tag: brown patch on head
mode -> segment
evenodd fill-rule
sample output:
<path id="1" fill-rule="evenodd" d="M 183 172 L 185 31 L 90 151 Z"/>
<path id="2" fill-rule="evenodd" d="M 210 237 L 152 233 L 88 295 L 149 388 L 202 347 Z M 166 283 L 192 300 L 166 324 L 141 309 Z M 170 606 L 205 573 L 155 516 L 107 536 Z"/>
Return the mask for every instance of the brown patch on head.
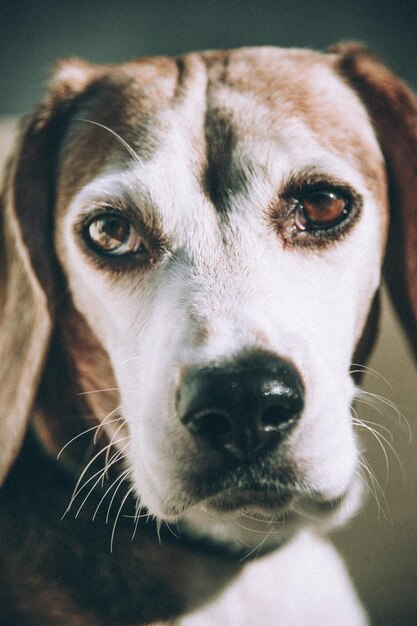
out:
<path id="1" fill-rule="evenodd" d="M 247 97 L 247 101 L 237 101 L 237 107 L 230 106 L 228 129 L 237 124 L 241 136 L 248 138 L 258 133 L 267 137 L 286 136 L 286 127 L 288 123 L 298 122 L 304 125 L 318 144 L 347 161 L 362 174 L 369 188 L 383 205 L 386 201 L 384 162 L 372 132 L 367 112 L 354 92 L 347 87 L 334 69 L 334 57 L 306 50 L 287 50 L 266 47 L 231 51 L 226 61 L 215 56 L 209 71 L 213 94 L 219 91 L 242 94 Z"/>
<path id="2" fill-rule="evenodd" d="M 117 139 L 117 134 L 137 154 L 138 160 L 146 161 L 150 159 L 159 145 L 164 129 L 157 115 L 174 97 L 179 71 L 176 63 L 170 59 L 159 57 L 151 60 L 143 59 L 110 68 L 90 85 L 78 102 L 72 116 L 72 120 L 61 149 L 59 173 L 60 175 L 59 194 L 66 202 L 90 180 L 101 171 L 108 167 L 119 168 L 132 160 L 132 156 L 122 142 Z"/>

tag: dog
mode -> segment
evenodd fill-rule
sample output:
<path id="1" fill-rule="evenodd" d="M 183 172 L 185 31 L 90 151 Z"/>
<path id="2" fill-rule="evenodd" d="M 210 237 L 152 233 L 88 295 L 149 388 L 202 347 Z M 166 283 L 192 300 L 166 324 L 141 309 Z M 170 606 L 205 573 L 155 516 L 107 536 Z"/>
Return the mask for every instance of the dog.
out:
<path id="1" fill-rule="evenodd" d="M 7 170 L 2 196 L 2 264 L 0 470 L 1 624 L 90 626 L 134 624 L 239 625 L 367 624 L 367 617 L 343 563 L 325 533 L 350 518 L 361 504 L 363 491 L 359 468 L 359 447 L 350 410 L 357 388 L 350 372 L 352 363 L 364 363 L 376 337 L 381 269 L 413 348 L 417 348 L 417 106 L 410 91 L 367 48 L 346 42 L 324 52 L 266 47 L 187 54 L 179 58 L 142 58 L 118 65 L 93 65 L 75 58 L 58 63 L 42 103 L 26 122 Z"/>

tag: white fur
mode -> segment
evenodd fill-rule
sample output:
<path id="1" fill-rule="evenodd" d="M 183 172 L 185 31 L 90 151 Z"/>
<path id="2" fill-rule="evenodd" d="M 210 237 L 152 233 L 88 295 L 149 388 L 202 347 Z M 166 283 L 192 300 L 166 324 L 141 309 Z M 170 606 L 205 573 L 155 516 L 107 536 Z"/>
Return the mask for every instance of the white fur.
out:
<path id="1" fill-rule="evenodd" d="M 248 565 L 237 580 L 230 585 L 220 598 L 178 621 L 178 626 L 211 626 L 219 624 L 223 626 L 305 626 L 313 623 L 322 626 L 357 626 L 368 622 L 358 598 L 349 581 L 343 563 L 331 544 L 315 534 L 303 532 L 283 548 Z"/>

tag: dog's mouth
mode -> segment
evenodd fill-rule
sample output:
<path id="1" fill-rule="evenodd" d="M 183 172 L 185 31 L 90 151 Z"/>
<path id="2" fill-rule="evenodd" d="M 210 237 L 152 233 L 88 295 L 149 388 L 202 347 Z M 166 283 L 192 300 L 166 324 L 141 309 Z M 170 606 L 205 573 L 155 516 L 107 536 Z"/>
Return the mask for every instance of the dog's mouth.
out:
<path id="1" fill-rule="evenodd" d="M 260 520 L 285 520 L 286 523 L 292 520 L 318 522 L 337 515 L 340 510 L 349 508 L 346 503 L 354 497 L 351 495 L 358 492 L 357 485 L 352 482 L 338 493 L 327 494 L 315 489 L 308 483 L 299 479 L 290 465 L 273 467 L 265 463 L 259 466 L 236 467 L 222 472 L 205 473 L 204 477 L 194 477 L 188 484 L 188 493 L 192 494 L 188 505 L 184 508 L 202 511 L 203 515 L 213 520 L 233 520 L 245 514 Z"/>
<path id="2" fill-rule="evenodd" d="M 279 521 L 292 522 L 296 519 L 303 521 L 317 522 L 333 515 L 344 507 L 350 496 L 350 488 L 339 495 L 334 497 L 326 497 L 321 494 L 312 492 L 308 493 L 306 489 L 301 487 L 289 489 L 276 489 L 272 490 L 261 488 L 253 488 L 249 490 L 231 489 L 221 492 L 203 501 L 199 505 L 211 519 L 233 519 L 243 515 L 249 515 L 255 519 L 262 521 Z"/>
<path id="3" fill-rule="evenodd" d="M 205 501 L 206 508 L 214 513 L 218 512 L 220 514 L 234 513 L 238 511 L 252 511 L 256 515 L 262 516 L 262 512 L 269 513 L 278 512 L 282 514 L 289 508 L 294 499 L 295 495 L 289 491 L 282 491 L 278 493 L 274 493 L 267 489 L 257 489 L 253 488 L 249 490 L 228 490 L 210 498 Z"/>
<path id="4" fill-rule="evenodd" d="M 249 485 L 247 480 L 235 481 L 229 477 L 227 488 L 221 489 L 219 483 L 217 492 L 200 500 L 184 512 L 178 525 L 181 535 L 193 541 L 206 540 L 212 548 L 221 550 L 244 559 L 266 553 L 281 546 L 291 539 L 298 531 L 307 526 L 318 526 L 326 530 L 331 529 L 343 522 L 358 506 L 360 499 L 353 483 L 341 493 L 332 497 L 308 489 L 307 486 L 288 479 L 284 485 L 279 479 L 254 482 Z"/>

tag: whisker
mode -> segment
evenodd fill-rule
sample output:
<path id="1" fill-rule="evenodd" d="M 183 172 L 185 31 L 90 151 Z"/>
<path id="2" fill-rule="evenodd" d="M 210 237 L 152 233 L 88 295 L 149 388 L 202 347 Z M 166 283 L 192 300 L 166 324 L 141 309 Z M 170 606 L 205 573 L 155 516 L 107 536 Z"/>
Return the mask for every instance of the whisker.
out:
<path id="1" fill-rule="evenodd" d="M 66 443 L 59 452 L 57 456 L 58 461 L 60 457 L 64 451 L 68 446 L 79 438 L 91 432 L 100 428 L 100 424 L 98 424 L 85 430 L 75 436 Z"/>
<path id="2" fill-rule="evenodd" d="M 361 403 L 371 408 L 384 418 L 384 412 L 372 403 L 371 402 L 359 397 L 355 397 L 355 402 Z"/>
<path id="3" fill-rule="evenodd" d="M 165 520 L 165 524 L 168 529 L 173 536 L 177 539 L 179 539 L 179 535 L 175 533 L 175 531 L 171 528 L 170 524 L 166 521 Z"/>
<path id="4" fill-rule="evenodd" d="M 106 467 L 99 470 L 84 483 L 73 497 L 69 506 L 70 508 L 77 498 L 84 489 L 92 482 L 97 478 L 93 485 L 88 492 L 86 497 L 83 500 L 80 506 L 75 515 L 75 518 L 77 518 L 81 510 L 91 494 L 102 479 L 106 471 Z"/>
<path id="5" fill-rule="evenodd" d="M 120 487 L 128 476 L 128 475 L 132 473 L 132 469 L 128 468 L 120 474 L 119 479 L 119 480 L 115 482 L 119 482 L 113 494 L 108 507 L 106 517 L 106 523 L 108 523 L 110 518 L 111 509 L 116 496 Z"/>
<path id="6" fill-rule="evenodd" d="M 375 476 L 368 466 L 363 462 L 359 462 L 360 470 L 359 475 L 362 479 L 365 486 L 368 491 L 372 496 L 377 506 L 378 516 L 378 520 L 380 520 L 382 516 L 385 520 L 389 521 L 390 517 L 387 513 L 384 507 L 381 503 L 379 493 L 386 504 L 386 500 L 383 494 L 383 490 L 380 486 Z"/>
<path id="7" fill-rule="evenodd" d="M 411 444 L 412 438 L 412 430 L 408 420 L 398 408 L 395 403 L 381 395 L 360 389 L 356 398 L 356 400 L 365 400 L 361 396 L 365 395 L 369 399 L 379 402 L 395 412 L 400 421 L 402 420 L 406 424 L 409 436 L 409 441 Z M 370 406 L 374 406 L 372 402 Z"/>
<path id="8" fill-rule="evenodd" d="M 386 461 L 387 469 L 387 475 L 389 471 L 389 465 L 388 456 L 384 446 L 384 442 L 389 447 L 398 463 L 404 480 L 406 479 L 406 475 L 404 467 L 400 457 L 391 442 L 381 433 L 377 429 L 370 426 L 371 422 L 367 422 L 363 420 L 357 418 L 353 418 L 354 423 L 362 427 L 370 432 L 375 438 L 378 442 L 384 453 Z M 388 474 L 387 477 L 388 480 Z"/>
<path id="9" fill-rule="evenodd" d="M 272 528 L 268 530 L 262 530 L 245 527 L 244 525 L 234 520 L 234 524 L 240 528 L 254 534 L 260 534 L 265 535 L 266 531 L 270 534 L 282 534 L 282 529 L 275 530 Z M 244 515 L 242 517 L 252 520 L 255 519 Z"/>
<path id="10" fill-rule="evenodd" d="M 124 422 L 124 418 L 120 416 L 111 420 L 105 421 L 106 426 L 107 425 L 118 422 Z M 96 432 L 93 439 L 93 443 L 96 444 L 97 444 L 98 437 L 100 428 L 102 428 L 104 424 L 104 422 L 102 422 Z"/>
<path id="11" fill-rule="evenodd" d="M 369 420 L 359 419 L 357 411 L 355 411 L 355 419 L 359 420 L 360 422 L 365 424 L 369 424 L 378 428 L 385 431 L 389 436 L 391 441 L 394 441 L 394 436 L 391 430 L 385 426 L 377 422 L 374 422 Z"/>
<path id="12" fill-rule="evenodd" d="M 376 502 L 378 509 L 378 518 L 382 512 L 382 514 L 386 520 L 392 523 L 392 519 L 388 502 L 386 497 L 385 492 L 370 465 L 362 454 L 361 454 L 358 462 L 360 467 L 366 474 L 363 475 L 365 479 L 365 485 L 373 496 Z M 386 508 L 383 507 L 380 501 L 378 494 L 382 497 L 383 502 Z M 368 476 L 371 484 L 366 480 L 366 476 Z"/>
<path id="13" fill-rule="evenodd" d="M 110 552 L 113 552 L 113 548 L 115 533 L 117 525 L 117 523 L 120 517 L 121 512 L 125 503 L 132 492 L 133 492 L 134 488 L 133 485 L 127 492 L 124 497 L 120 505 L 114 521 L 111 536 L 110 548 Z"/>
<path id="14" fill-rule="evenodd" d="M 156 520 L 156 530 L 159 544 L 161 545 L 162 541 L 161 536 L 161 532 L 162 520 L 158 518 Z"/>
<path id="15" fill-rule="evenodd" d="M 119 391 L 119 388 L 117 387 L 113 387 L 115 388 L 106 388 L 94 390 L 85 391 L 77 393 L 76 395 L 79 396 L 93 394 L 102 393 L 112 391 Z"/>
<path id="16" fill-rule="evenodd" d="M 352 362 L 351 367 L 359 368 L 354 370 L 349 370 L 350 375 L 351 374 L 358 373 L 368 373 L 380 379 L 385 382 L 388 386 L 392 388 L 392 384 L 379 372 L 377 370 L 373 369 L 368 366 L 361 364 L 353 363 Z"/>
<path id="17" fill-rule="evenodd" d="M 126 364 L 135 360 L 138 360 L 140 357 L 140 355 L 135 356 L 131 357 L 130 357 L 127 359 L 123 361 L 122 360 L 122 365 L 126 365 Z"/>
<path id="18" fill-rule="evenodd" d="M 253 554 L 255 553 L 259 554 L 259 553 L 263 546 L 273 533 L 276 533 L 280 531 L 275 531 L 271 528 L 269 532 L 265 534 L 264 538 L 260 541 L 258 545 L 257 545 L 244 556 L 239 560 L 242 562 L 247 559 Z M 236 521 L 235 524 L 239 525 Z M 248 530 L 252 530 L 250 529 L 245 529 Z"/>
<path id="19" fill-rule="evenodd" d="M 122 409 L 124 405 L 123 404 L 119 406 L 110 411 L 105 418 L 100 421 L 99 429 L 115 421 L 122 420 L 122 416 L 117 417 L 113 420 L 109 420 L 109 418 Z M 96 437 L 98 433 L 98 431 L 97 431 L 94 438 L 94 443 L 96 443 Z"/>
<path id="20" fill-rule="evenodd" d="M 64 517 L 68 511 L 69 511 L 73 503 L 78 496 L 81 491 L 99 474 L 106 471 L 108 467 L 108 463 L 107 458 L 103 469 L 102 468 L 91 477 L 82 484 L 81 484 L 84 477 L 88 470 L 95 461 L 114 444 L 110 443 L 109 444 L 97 452 L 87 464 L 80 475 L 74 488 L 73 493 L 67 508 L 64 514 Z M 124 440 L 129 439 L 129 437 L 125 437 L 116 442 L 119 443 Z"/>
<path id="21" fill-rule="evenodd" d="M 141 166 L 143 165 L 142 161 L 139 156 L 129 144 L 116 132 L 107 126 L 98 122 L 91 120 L 87 119 L 77 118 L 76 121 L 88 123 L 104 129 L 117 139 L 121 145 L 125 148 L 132 157 L 137 164 Z"/>
<path id="22" fill-rule="evenodd" d="M 129 440 L 130 436 L 128 435 L 116 441 L 114 441 L 115 439 L 118 435 L 124 424 L 124 420 L 123 420 L 116 429 L 112 436 L 111 440 L 110 441 L 110 446 L 115 446 L 119 443 L 124 440 Z M 105 459 L 105 463 L 107 464 L 110 452 L 110 447 L 107 447 L 107 449 Z"/>
<path id="23" fill-rule="evenodd" d="M 123 474 L 117 476 L 106 490 L 104 494 L 101 498 L 96 508 L 92 517 L 93 522 L 94 521 L 102 504 L 112 489 L 121 481 L 123 482 L 124 478 Z M 113 462 L 116 462 L 120 460 L 123 456 L 123 452 L 119 450 L 119 454 L 120 456 Z M 106 520 L 107 522 L 107 518 L 106 516 Z"/>
<path id="24" fill-rule="evenodd" d="M 105 472 L 106 468 L 102 470 L 95 475 L 100 474 L 100 475 L 88 492 L 78 509 L 75 515 L 75 518 L 77 518 L 88 499 L 102 479 Z M 94 519 L 94 515 L 93 518 L 91 519 Z"/>
<path id="25" fill-rule="evenodd" d="M 67 508 L 64 513 L 63 517 L 68 513 L 72 505 L 79 493 L 92 478 L 93 480 L 95 476 L 103 471 L 102 468 L 92 477 L 82 486 L 80 490 L 79 490 L 82 480 L 89 468 L 99 457 L 106 449 L 107 445 L 106 447 L 100 450 L 92 457 L 83 470 L 77 481 L 75 486 Z"/>
<path id="26" fill-rule="evenodd" d="M 380 438 L 384 439 L 384 437 L 373 428 L 367 425 L 361 420 L 357 418 L 352 418 L 352 423 L 363 428 L 369 432 L 374 436 L 380 447 L 383 453 L 385 460 L 386 467 L 386 471 L 385 488 L 388 482 L 389 472 L 389 462 L 388 455 L 384 446 Z"/>
<path id="27" fill-rule="evenodd" d="M 148 514 L 141 514 L 143 507 L 140 503 L 141 502 L 137 499 L 135 512 L 134 517 L 135 521 L 134 526 L 134 528 L 131 539 L 133 541 L 134 537 L 135 538 L 139 523 L 139 522 L 141 518 L 148 517 Z"/>
<path id="28" fill-rule="evenodd" d="M 97 441 L 97 436 L 99 431 L 104 424 L 109 424 L 120 419 L 124 418 L 120 417 L 113 420 L 108 421 L 108 418 L 117 411 L 123 408 L 123 405 L 121 405 L 110 412 L 100 423 L 93 426 L 83 431 L 72 438 L 65 444 L 59 452 L 57 456 L 57 461 L 68 446 L 79 438 L 95 430 L 96 431 L 95 435 L 93 439 L 95 445 Z"/>

